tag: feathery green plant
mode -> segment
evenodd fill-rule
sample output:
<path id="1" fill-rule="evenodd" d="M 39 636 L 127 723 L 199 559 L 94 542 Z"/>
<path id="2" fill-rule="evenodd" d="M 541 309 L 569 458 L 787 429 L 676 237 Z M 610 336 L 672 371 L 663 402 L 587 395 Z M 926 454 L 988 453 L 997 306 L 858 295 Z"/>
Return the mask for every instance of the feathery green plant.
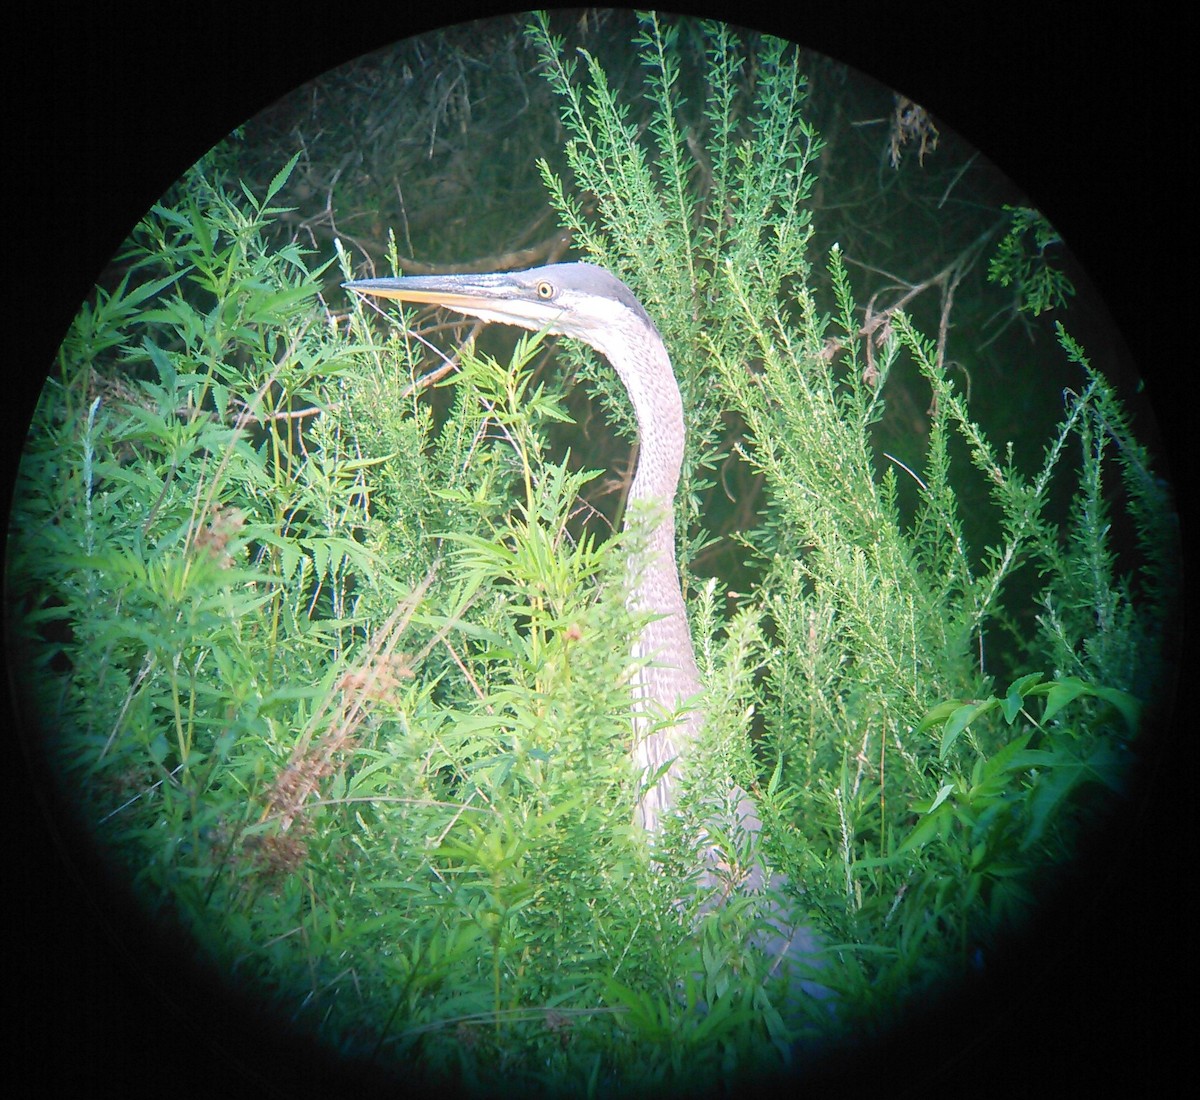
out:
<path id="1" fill-rule="evenodd" d="M 840 251 L 827 257 L 832 314 L 818 307 L 822 289 L 810 267 L 807 198 L 821 141 L 803 122 L 803 80 L 785 43 L 760 42 L 752 82 L 741 81 L 741 47 L 726 25 L 708 25 L 704 143 L 683 128 L 675 27 L 647 13 L 638 42 L 653 117 L 645 141 L 590 56 L 581 79 L 540 17 L 530 27 L 549 77 L 561 98 L 573 188 L 593 197 L 589 211 L 544 167 L 555 205 L 585 251 L 626 278 L 659 323 L 681 380 L 692 436 L 680 539 L 684 563 L 706 539 L 696 512 L 702 479 L 728 450 L 720 416 L 735 413 L 747 432 L 733 447 L 763 475 L 768 493 L 759 524 L 741 537 L 764 571 L 756 602 L 763 648 L 738 648 L 736 659 L 762 676 L 754 703 L 764 729 L 755 749 L 787 811 L 773 815 L 776 853 L 836 941 L 846 1015 L 890 1016 L 898 993 L 960 966 L 976 944 L 993 942 L 1014 926 L 1007 900 L 1030 890 L 1038 869 L 1069 858 L 1073 844 L 1062 806 L 1089 781 L 1118 787 L 1134 694 L 1152 697 L 1163 673 L 1156 635 L 1166 610 L 1160 593 L 1173 590 L 1170 504 L 1112 391 L 1063 331 L 1062 346 L 1084 375 L 1032 479 L 1012 451 L 999 458 L 948 378 L 934 348 L 898 311 L 882 333 L 865 333 Z M 870 432 L 887 399 L 889 374 L 907 354 L 932 391 L 926 460 L 919 472 L 876 452 Z M 997 546 L 969 546 L 955 488 L 972 472 L 953 459 L 957 437 L 989 487 L 1002 535 Z M 1013 577 L 1022 568 L 1043 575 L 1037 636 L 1018 636 L 1011 666 L 992 656 L 1016 619 Z M 1104 487 L 1116 467 L 1137 532 L 1136 578 L 1119 579 Z M 1024 310 L 1064 304 L 1071 288 L 1022 268 Z M 1082 447 L 1070 527 L 1049 516 L 1050 483 L 1069 479 L 1076 446 Z M 1070 695 L 1072 707 L 1035 716 L 1010 701 L 1046 690 Z M 920 491 L 916 516 L 904 519 L 896 502 L 899 477 L 915 479 Z M 1013 679 L 1002 724 L 995 706 L 963 702 L 988 697 L 997 675 Z M 931 736 L 945 706 L 962 721 L 966 739 Z M 1013 227 L 1015 236 L 1032 227 L 1043 252 L 1054 240 L 1043 219 L 1032 214 Z M 993 265 L 994 278 L 1014 277 L 1012 234 Z M 618 404 L 611 377 L 588 374 L 603 398 Z M 710 666 L 711 683 L 730 678 Z M 718 725 L 723 698 L 713 691 Z"/>

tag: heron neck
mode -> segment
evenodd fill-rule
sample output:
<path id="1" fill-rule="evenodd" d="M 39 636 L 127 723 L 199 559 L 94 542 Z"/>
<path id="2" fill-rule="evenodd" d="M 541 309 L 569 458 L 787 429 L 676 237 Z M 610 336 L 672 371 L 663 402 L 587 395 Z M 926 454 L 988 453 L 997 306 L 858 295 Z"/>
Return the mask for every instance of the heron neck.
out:
<path id="1" fill-rule="evenodd" d="M 673 549 L 673 508 L 683 460 L 685 432 L 681 395 L 666 348 L 656 331 L 639 328 L 628 331 L 617 331 L 609 334 L 601 350 L 617 372 L 627 391 L 634 411 L 639 441 L 638 461 L 629 494 L 630 506 L 644 505 L 657 513 L 652 522 L 652 542 L 658 543 L 664 535 Z"/>
<path id="2" fill-rule="evenodd" d="M 660 660 L 675 666 L 681 679 L 663 691 L 675 698 L 661 700 L 666 706 L 691 694 L 697 688 L 693 653 L 678 571 L 675 544 L 675 499 L 684 455 L 685 426 L 680 392 L 666 348 L 655 330 L 638 327 L 632 333 L 618 332 L 601 351 L 607 356 L 627 389 L 635 416 L 639 440 L 637 464 L 627 500 L 626 525 L 640 524 L 644 539 L 645 555 L 632 565 L 633 587 L 630 594 L 633 605 L 667 616 L 647 628 L 641 643 Z"/>

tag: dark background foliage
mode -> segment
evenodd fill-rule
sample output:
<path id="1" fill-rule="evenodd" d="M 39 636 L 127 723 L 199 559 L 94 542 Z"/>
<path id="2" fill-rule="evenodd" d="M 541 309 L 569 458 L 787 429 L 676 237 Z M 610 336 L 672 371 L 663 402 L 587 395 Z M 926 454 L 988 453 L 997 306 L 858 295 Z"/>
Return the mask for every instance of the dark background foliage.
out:
<path id="1" fill-rule="evenodd" d="M 711 13 L 792 37 L 905 91 L 986 152 L 1022 185 L 1061 231 L 1099 287 L 1149 384 L 1176 483 L 1185 482 L 1182 382 L 1172 350 L 1188 318 L 1179 307 L 1179 241 L 1189 239 L 1173 180 L 1195 142 L 1186 120 L 1181 27 L 1148 26 L 1131 15 L 1055 13 L 1032 5 L 964 15 L 844 4 L 836 12 L 785 23 L 749 8 Z M 65 22 L 27 15 L 8 38 L 29 61 L 9 110 L 21 125 L 10 148 L 10 170 L 19 184 L 11 209 L 19 232 L 12 253 L 28 286 L 13 287 L 10 325 L 19 340 L 9 365 L 5 460 L 15 460 L 33 398 L 69 319 L 134 221 L 193 160 L 233 127 L 303 81 L 372 47 L 433 26 L 433 17 L 354 10 L 301 14 L 220 8 L 204 13 L 114 14 L 82 11 Z M 1153 1090 L 1153 1078 L 1179 1056 L 1180 1025 L 1166 1026 L 1156 1005 L 1178 1001 L 1189 920 L 1172 912 L 1178 835 L 1162 761 L 1152 761 L 1140 819 L 1122 823 L 1122 842 L 1080 873 L 1107 893 L 1087 911 L 1057 911 L 1045 927 L 1046 958 L 1013 960 L 1009 973 L 993 977 L 981 1001 L 937 1021 L 942 1029 L 900 1037 L 888 1052 L 887 1087 L 901 1095 L 956 1080 L 983 1094 L 995 1086 L 1080 1090 L 1129 1072 Z M 41 815 L 36 778 L 16 767 L 11 780 L 20 819 L 14 840 L 20 861 L 8 893 L 24 917 L 12 943 L 21 957 L 14 989 L 35 1088 L 120 1080 L 133 1095 L 162 1088 L 162 1076 L 230 1096 L 266 1087 L 281 1094 L 320 1079 L 279 1037 L 221 1002 L 221 1017 L 199 1018 L 172 990 L 193 990 L 165 943 L 161 968 L 126 955 L 93 906 L 94 880 L 82 888 Z M 1171 775 L 1188 775 L 1190 755 L 1177 737 L 1164 740 Z M 859 1065 L 865 1081 L 884 1067 Z"/>

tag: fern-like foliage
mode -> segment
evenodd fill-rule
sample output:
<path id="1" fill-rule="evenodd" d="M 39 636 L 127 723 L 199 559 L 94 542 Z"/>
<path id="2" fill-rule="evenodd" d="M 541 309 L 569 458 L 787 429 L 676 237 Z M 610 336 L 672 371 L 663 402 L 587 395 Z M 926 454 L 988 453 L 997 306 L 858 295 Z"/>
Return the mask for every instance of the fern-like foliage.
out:
<path id="1" fill-rule="evenodd" d="M 760 777 L 788 808 L 777 821 L 778 855 L 845 939 L 878 944 L 901 932 L 906 947 L 890 962 L 868 961 L 848 986 L 879 1007 L 871 988 L 894 991 L 1000 928 L 985 915 L 1020 911 L 1007 857 L 969 861 L 960 845 L 977 842 L 987 799 L 1011 800 L 1005 816 L 1038 824 L 1021 850 L 1029 872 L 1068 857 L 1072 830 L 1048 812 L 1093 779 L 1118 786 L 1105 738 L 1127 736 L 1132 704 L 1113 709 L 1108 691 L 1153 695 L 1164 671 L 1158 638 L 1177 553 L 1169 500 L 1111 391 L 1064 332 L 1062 345 L 1083 375 L 1032 477 L 1025 456 L 995 448 L 946 374 L 936 347 L 900 312 L 865 332 L 842 255 L 835 245 L 822 280 L 809 259 L 809 193 L 821 140 L 803 121 L 804 81 L 785 43 L 757 41 L 752 81 L 744 78 L 742 45 L 725 25 L 705 25 L 704 131 L 685 125 L 675 26 L 647 13 L 637 40 L 650 107 L 647 129 L 641 133 L 591 57 L 578 72 L 540 18 L 530 26 L 567 127 L 572 188 L 544 168 L 553 201 L 582 248 L 630 282 L 662 329 L 681 380 L 692 436 L 680 539 L 684 557 L 706 539 L 698 490 L 717 459 L 733 449 L 761 473 L 766 490 L 758 525 L 740 537 L 764 568 L 755 603 L 761 642 L 726 652 L 761 670 L 754 700 L 742 713 L 760 718 Z M 929 387 L 926 459 L 918 470 L 876 450 L 871 431 L 888 399 L 890 374 L 906 355 Z M 1069 726 L 1039 727 L 1014 687 L 1005 724 L 961 701 L 988 697 L 997 678 L 1029 686 L 1045 674 L 1104 687 L 1070 696 L 1081 710 Z M 995 545 L 971 545 L 960 503 L 962 486 L 982 477 L 994 509 Z M 1137 536 L 1132 557 L 1116 551 L 1110 487 L 1114 468 Z M 1034 779 L 1029 756 L 1004 748 L 1020 715 L 1034 723 L 1044 777 Z M 942 753 L 926 717 L 942 701 L 970 719 Z M 1065 305 L 1069 285 L 1038 283 L 1026 272 L 1024 310 Z M 936 805 L 952 815 L 914 845 L 908 820 Z M 897 503 L 899 478 L 912 479 L 920 490 L 915 514 L 903 516 Z M 1057 240 L 1042 218 L 1030 212 L 1014 231 L 1034 228 L 1042 251 Z M 612 406 L 621 402 L 607 374 L 591 372 L 592 384 Z M 988 796 L 971 777 L 990 761 L 999 779 Z M 912 883 L 945 876 L 936 905 Z M 1073 501 L 1067 523 L 1052 511 L 1065 483 Z M 996 276 L 1012 268 L 1010 239 L 992 267 Z M 728 732 L 732 720 L 716 696 L 712 722 Z M 941 940 L 956 945 L 945 957 L 916 948 Z M 729 683 L 729 673 L 712 666 L 712 683 Z M 945 882 L 962 889 L 949 903 Z M 744 434 L 728 435 L 731 415 Z"/>

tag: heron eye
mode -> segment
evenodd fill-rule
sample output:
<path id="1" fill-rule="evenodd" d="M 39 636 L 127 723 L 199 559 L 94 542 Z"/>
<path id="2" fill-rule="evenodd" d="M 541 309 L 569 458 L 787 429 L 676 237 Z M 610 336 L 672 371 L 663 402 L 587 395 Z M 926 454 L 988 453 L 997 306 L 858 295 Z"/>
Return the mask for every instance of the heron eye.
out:
<path id="1" fill-rule="evenodd" d="M 538 283 L 536 290 L 540 299 L 551 299 L 555 293 L 555 289 L 552 283 L 546 281 L 542 281 Z"/>

